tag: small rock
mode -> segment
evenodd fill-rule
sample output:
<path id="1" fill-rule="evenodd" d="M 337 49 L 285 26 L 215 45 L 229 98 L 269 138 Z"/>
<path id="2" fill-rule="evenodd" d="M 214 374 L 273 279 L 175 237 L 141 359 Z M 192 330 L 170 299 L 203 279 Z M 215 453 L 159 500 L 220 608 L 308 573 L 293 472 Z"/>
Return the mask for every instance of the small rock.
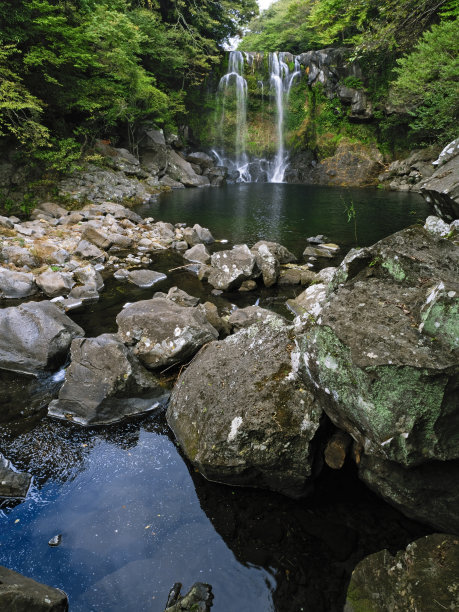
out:
<path id="1" fill-rule="evenodd" d="M 48 545 L 52 547 L 56 547 L 60 545 L 62 541 L 62 534 L 58 534 L 53 537 L 48 541 Z"/>
<path id="2" fill-rule="evenodd" d="M 148 288 L 161 281 L 166 279 L 168 277 L 164 274 L 151 270 L 134 270 L 132 271 L 128 271 L 126 278 L 129 282 L 141 288 Z"/>

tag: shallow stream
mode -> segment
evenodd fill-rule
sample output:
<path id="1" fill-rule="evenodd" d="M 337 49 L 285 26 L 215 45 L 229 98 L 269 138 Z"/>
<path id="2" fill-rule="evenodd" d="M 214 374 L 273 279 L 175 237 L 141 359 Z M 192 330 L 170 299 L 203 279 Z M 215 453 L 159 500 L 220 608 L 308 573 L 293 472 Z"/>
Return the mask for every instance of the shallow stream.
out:
<path id="1" fill-rule="evenodd" d="M 325 612 L 342 610 L 350 574 L 361 558 L 383 548 L 398 549 L 430 530 L 409 520 L 376 497 L 358 481 L 352 463 L 339 472 L 324 469 L 314 492 L 307 500 L 293 501 L 273 493 L 229 487 L 205 481 L 183 458 L 175 445 L 162 415 L 144 417 L 134 421 L 97 429 L 85 429 L 43 417 L 43 413 L 0 428 L 0 451 L 20 469 L 34 474 L 33 486 L 27 500 L 20 504 L 4 503 L 0 508 L 0 564 L 63 590 L 69 594 L 71 612 L 163 612 L 170 587 L 179 580 L 187 588 L 197 581 L 213 584 L 214 612 Z M 415 222 L 423 222 L 430 211 L 421 196 L 368 190 L 347 190 L 287 185 L 247 184 L 215 189 L 178 191 L 164 196 L 139 213 L 159 220 L 208 226 L 216 238 L 250 245 L 260 239 L 279 241 L 300 256 L 308 237 L 322 232 L 345 250 L 355 245 L 355 231 L 361 247 Z M 182 269 L 169 273 L 168 279 L 146 291 L 108 281 L 99 302 L 69 314 L 91 336 L 116 329 L 115 318 L 125 302 L 144 299 L 173 285 L 225 307 L 233 302 L 242 307 L 260 298 L 260 305 L 282 311 L 284 298 L 299 288 L 266 291 L 216 298 L 193 276 Z M 27 385 L 3 373 L 3 398 L 22 407 L 26 416 L 40 392 L 54 392 L 60 376 Z M 180 256 L 153 256 L 152 268 L 166 272 L 183 264 Z M 62 533 L 62 544 L 55 548 L 48 547 L 48 539 Z M 345 210 L 351 203 L 357 215 L 348 222 Z"/>

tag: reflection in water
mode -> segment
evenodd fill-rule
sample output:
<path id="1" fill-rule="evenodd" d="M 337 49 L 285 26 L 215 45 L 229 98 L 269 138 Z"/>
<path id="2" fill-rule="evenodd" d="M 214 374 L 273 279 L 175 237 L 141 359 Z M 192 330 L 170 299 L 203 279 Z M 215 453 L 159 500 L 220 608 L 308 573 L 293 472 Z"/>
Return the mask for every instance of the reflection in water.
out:
<path id="1" fill-rule="evenodd" d="M 280 242 L 300 257 L 306 245 L 306 237 L 318 234 L 325 234 L 333 241 L 346 248 L 355 247 L 354 224 L 347 221 L 346 205 L 354 204 L 359 246 L 367 246 L 400 229 L 424 220 L 432 209 L 419 194 L 386 191 L 374 189 L 348 189 L 316 186 L 258 183 L 230 185 L 216 189 L 195 189 L 179 190 L 161 195 L 156 202 L 140 207 L 138 213 L 173 223 L 182 222 L 189 224 L 199 223 L 210 228 L 217 239 L 228 238 L 233 244 L 246 242 L 250 246 L 261 239 Z"/>
<path id="2" fill-rule="evenodd" d="M 72 612 L 93 610 L 162 612 L 171 585 L 180 580 L 186 589 L 198 580 L 213 584 L 215 612 L 293 612 L 307 609 L 322 612 L 342 609 L 346 585 L 353 567 L 365 555 L 383 548 L 399 548 L 426 531 L 381 502 L 356 481 L 354 472 L 326 474 L 320 479 L 315 495 L 307 500 L 294 501 L 268 492 L 230 487 L 207 482 L 183 461 L 171 439 L 163 417 L 148 416 L 138 421 L 100 429 L 85 429 L 47 419 L 14 440 L 0 439 L 0 449 L 19 466 L 35 475 L 33 494 L 21 505 L 7 509 L 0 532 L 0 563 L 44 582 L 64 589 L 69 594 Z M 57 533 L 63 533 L 62 545 L 52 550 L 46 542 Z"/>

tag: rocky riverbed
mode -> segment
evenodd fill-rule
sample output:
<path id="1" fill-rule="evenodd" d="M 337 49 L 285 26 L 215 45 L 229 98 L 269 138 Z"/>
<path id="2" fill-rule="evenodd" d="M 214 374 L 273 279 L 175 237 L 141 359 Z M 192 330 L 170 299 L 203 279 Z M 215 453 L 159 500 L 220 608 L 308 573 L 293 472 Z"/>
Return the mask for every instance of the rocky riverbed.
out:
<path id="1" fill-rule="evenodd" d="M 104 425 L 147 412 L 166 410 L 168 422 L 188 460 L 208 479 L 232 485 L 263 487 L 296 498 L 307 495 L 326 463 L 337 470 L 348 460 L 356 463 L 361 480 L 405 514 L 443 532 L 459 535 L 458 495 L 459 457 L 458 383 L 459 317 L 459 224 L 430 216 L 424 227 L 415 226 L 388 237 L 373 246 L 350 251 L 340 263 L 339 248 L 322 237 L 310 237 L 301 263 L 282 245 L 267 241 L 225 249 L 206 228 L 176 226 L 140 216 L 119 204 L 104 201 L 70 212 L 50 202 L 41 204 L 26 223 L 14 218 L 0 218 L 1 252 L 0 281 L 0 366 L 5 390 L 16 375 L 26 376 L 30 389 L 38 389 L 28 407 L 29 418 L 48 405 L 48 415 L 81 425 Z M 72 320 L 72 311 L 98 299 L 108 281 L 151 289 L 151 298 L 128 304 L 117 314 L 115 331 L 87 339 L 82 328 Z M 295 317 L 292 321 L 257 306 L 239 309 L 221 305 L 227 292 L 247 292 L 281 285 L 302 288 L 288 304 Z M 181 260 L 179 267 L 202 281 L 221 302 L 201 301 L 175 286 L 167 292 L 154 292 L 164 273 L 153 269 L 158 254 L 173 253 Z M 18 498 L 26 497 L 31 477 L 17 472 L 3 457 L 0 495 Z M 4 424 L 24 419 L 23 408 L 7 400 L 0 417 Z M 316 259 L 333 264 L 315 272 Z M 172 374 L 174 383 L 170 400 L 171 385 L 165 374 Z M 55 381 L 40 390 L 41 380 Z"/>

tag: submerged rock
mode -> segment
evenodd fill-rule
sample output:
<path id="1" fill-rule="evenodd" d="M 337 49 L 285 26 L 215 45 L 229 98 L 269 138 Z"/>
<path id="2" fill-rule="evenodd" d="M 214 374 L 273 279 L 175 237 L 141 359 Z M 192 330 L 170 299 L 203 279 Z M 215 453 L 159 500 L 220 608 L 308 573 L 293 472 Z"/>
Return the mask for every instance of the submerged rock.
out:
<path id="1" fill-rule="evenodd" d="M 119 333 L 123 341 L 129 345 L 134 345 L 134 352 L 148 368 L 154 369 L 179 363 L 197 352 L 202 345 L 218 338 L 218 333 L 208 322 L 205 316 L 200 309 L 181 306 L 166 298 L 161 297 L 132 304 L 121 311 L 116 320 L 119 327 Z"/>
<path id="2" fill-rule="evenodd" d="M 209 584 L 201 583 L 195 583 L 184 597 L 180 595 L 182 585 L 179 583 L 175 583 L 169 594 L 165 612 L 209 612 L 212 606 L 213 597 L 212 592 L 212 588 Z"/>
<path id="3" fill-rule="evenodd" d="M 66 371 L 64 384 L 59 393 L 58 399 L 51 402 L 48 409 L 48 415 L 69 420 L 82 425 L 96 425 L 116 422 L 128 417 L 163 407 L 168 395 L 159 384 L 158 380 L 139 363 L 137 359 L 115 334 L 104 334 L 96 338 L 85 338 L 73 340 L 71 348 L 71 363 Z"/>
<path id="4" fill-rule="evenodd" d="M 16 572 L 0 566 L 0 609 L 13 612 L 68 612 L 68 602 L 67 595 L 62 591 L 39 583 Z"/>
<path id="5" fill-rule="evenodd" d="M 305 390 L 297 374 L 299 356 L 292 338 L 292 329 L 276 316 L 272 316 L 219 342 L 213 342 L 203 349 L 179 378 L 173 391 L 167 414 L 168 422 L 185 454 L 207 479 L 229 484 L 261 487 L 298 497 L 306 492 L 313 474 L 313 442 L 322 414 L 311 393 Z"/>
<path id="6" fill-rule="evenodd" d="M 0 311 L 0 369 L 35 374 L 40 371 L 51 369 L 63 362 L 73 339 L 84 334 L 83 329 L 77 325 L 54 304 L 48 301 L 41 302 L 29 302 L 16 307 L 6 308 Z"/>
<path id="7" fill-rule="evenodd" d="M 459 540 L 453 536 L 442 534 L 432 534 L 409 544 L 406 549 L 393 555 L 387 549 L 369 556 L 359 563 L 353 572 L 347 594 L 344 612 L 388 612 L 405 612 L 409 610 L 427 611 L 432 610 L 459 610 Z"/>

